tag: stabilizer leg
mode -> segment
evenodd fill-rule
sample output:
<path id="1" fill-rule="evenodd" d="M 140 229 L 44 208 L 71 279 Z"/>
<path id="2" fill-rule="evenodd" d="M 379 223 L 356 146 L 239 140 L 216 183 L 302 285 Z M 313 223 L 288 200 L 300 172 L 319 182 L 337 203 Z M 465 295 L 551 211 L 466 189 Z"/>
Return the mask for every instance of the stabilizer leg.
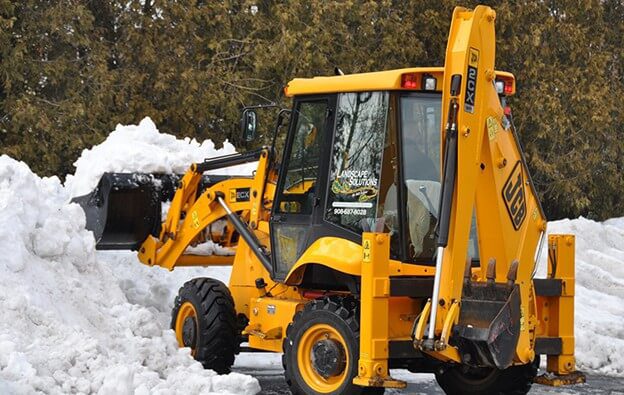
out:
<path id="1" fill-rule="evenodd" d="M 536 354 L 547 354 L 547 373 L 536 378 L 535 382 L 546 385 L 555 386 L 584 383 L 586 379 L 584 374 L 576 370 L 574 351 L 575 346 L 574 335 L 574 306 L 575 284 L 575 240 L 573 235 L 549 235 L 548 242 L 548 279 L 538 279 L 534 280 L 536 290 L 539 325 L 536 343 Z"/>

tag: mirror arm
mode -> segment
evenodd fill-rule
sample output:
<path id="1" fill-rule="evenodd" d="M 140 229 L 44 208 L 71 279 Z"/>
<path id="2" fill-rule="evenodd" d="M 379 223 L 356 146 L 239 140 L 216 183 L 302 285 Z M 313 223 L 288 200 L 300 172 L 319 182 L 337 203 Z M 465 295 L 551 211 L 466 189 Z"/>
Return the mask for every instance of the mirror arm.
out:
<path id="1" fill-rule="evenodd" d="M 243 107 L 242 111 L 259 109 L 272 108 L 279 108 L 280 106 L 273 102 L 268 104 L 263 104 L 251 106 L 247 106 Z"/>

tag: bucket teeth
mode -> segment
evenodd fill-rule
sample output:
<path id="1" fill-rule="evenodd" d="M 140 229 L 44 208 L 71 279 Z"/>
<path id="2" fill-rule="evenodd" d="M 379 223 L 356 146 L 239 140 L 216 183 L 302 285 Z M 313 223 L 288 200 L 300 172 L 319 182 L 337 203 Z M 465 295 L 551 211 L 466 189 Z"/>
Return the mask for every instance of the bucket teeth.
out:
<path id="1" fill-rule="evenodd" d="M 471 280 L 472 272 L 472 259 L 469 257 L 467 257 L 466 262 L 464 274 L 463 287 L 463 294 L 466 296 L 471 296 L 472 292 L 472 284 Z"/>
<path id="2" fill-rule="evenodd" d="M 488 264 L 486 276 L 487 282 L 488 284 L 492 284 L 495 282 L 496 274 L 496 259 L 494 258 L 490 258 L 488 262 Z"/>
<path id="3" fill-rule="evenodd" d="M 509 268 L 509 270 L 507 276 L 507 284 L 509 287 L 513 286 L 515 282 L 517 277 L 517 273 L 519 265 L 519 261 L 517 260 L 513 260 Z"/>
<path id="4" fill-rule="evenodd" d="M 496 300 L 496 289 L 495 291 L 496 285 L 496 260 L 492 257 L 488 262 L 486 277 L 486 288 L 489 295 L 488 298 L 492 300 Z"/>

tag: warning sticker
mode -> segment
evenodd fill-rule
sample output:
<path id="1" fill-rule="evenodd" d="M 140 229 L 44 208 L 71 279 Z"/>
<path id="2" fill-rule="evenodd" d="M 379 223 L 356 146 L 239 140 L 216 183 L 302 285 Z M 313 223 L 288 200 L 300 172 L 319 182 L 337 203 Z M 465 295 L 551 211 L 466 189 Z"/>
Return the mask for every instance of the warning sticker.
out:
<path id="1" fill-rule="evenodd" d="M 472 67 L 477 68 L 478 66 L 479 52 L 477 49 L 471 48 L 470 47 L 469 61 L 469 65 Z"/>
<path id="2" fill-rule="evenodd" d="M 197 211 L 193 210 L 191 214 L 192 224 L 195 229 L 197 229 L 200 227 L 200 223 Z"/>
<path id="3" fill-rule="evenodd" d="M 364 248 L 363 253 L 363 262 L 370 262 L 371 260 L 371 244 L 369 240 L 364 240 L 363 247 Z"/>
<path id="4" fill-rule="evenodd" d="M 492 118 L 491 116 L 487 118 L 486 122 L 488 134 L 488 137 L 490 141 L 494 139 L 499 130 L 499 126 L 497 121 L 493 116 Z"/>

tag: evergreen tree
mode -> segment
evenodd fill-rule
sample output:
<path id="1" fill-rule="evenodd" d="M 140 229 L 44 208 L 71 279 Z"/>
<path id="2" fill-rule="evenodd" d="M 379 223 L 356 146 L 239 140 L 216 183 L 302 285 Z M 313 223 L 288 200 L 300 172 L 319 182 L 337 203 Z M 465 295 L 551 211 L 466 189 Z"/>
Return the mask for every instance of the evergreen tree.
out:
<path id="1" fill-rule="evenodd" d="M 65 173 L 72 170 L 71 164 L 82 148 L 100 140 L 107 125 L 100 121 L 106 118 L 108 110 L 106 103 L 108 74 L 106 64 L 106 48 L 97 38 L 91 14 L 80 1 L 66 0 L 51 4 L 33 0 L 27 0 L 15 3 L 4 9 L 13 11 L 10 27 L 9 45 L 2 45 L 2 65 L 3 91 L 2 110 L 4 114 L 2 126 L 7 132 L 2 142 L 2 151 L 27 161 L 34 170 L 46 174 L 57 172 Z"/>
<path id="2" fill-rule="evenodd" d="M 223 142 L 226 138 L 240 145 L 238 126 L 241 106 L 274 102 L 285 107 L 290 104 L 282 89 L 291 78 L 333 74 L 335 65 L 348 73 L 443 64 L 451 12 L 456 5 L 474 7 L 478 1 L 354 0 L 339 1 L 249 0 L 58 0 L 49 2 L 0 0 L 0 152 L 24 160 L 41 175 L 67 174 L 82 149 L 102 141 L 117 123 L 135 123 L 145 116 L 152 117 L 162 132 Z M 584 215 L 599 219 L 623 214 L 624 114 L 617 97 L 624 89 L 624 5 L 621 0 L 570 0 L 526 1 L 494 0 L 484 2 L 497 10 L 497 68 L 517 75 L 517 95 L 510 100 L 514 118 L 539 193 L 550 218 Z M 262 126 L 269 128 L 270 114 L 260 113 Z"/>

